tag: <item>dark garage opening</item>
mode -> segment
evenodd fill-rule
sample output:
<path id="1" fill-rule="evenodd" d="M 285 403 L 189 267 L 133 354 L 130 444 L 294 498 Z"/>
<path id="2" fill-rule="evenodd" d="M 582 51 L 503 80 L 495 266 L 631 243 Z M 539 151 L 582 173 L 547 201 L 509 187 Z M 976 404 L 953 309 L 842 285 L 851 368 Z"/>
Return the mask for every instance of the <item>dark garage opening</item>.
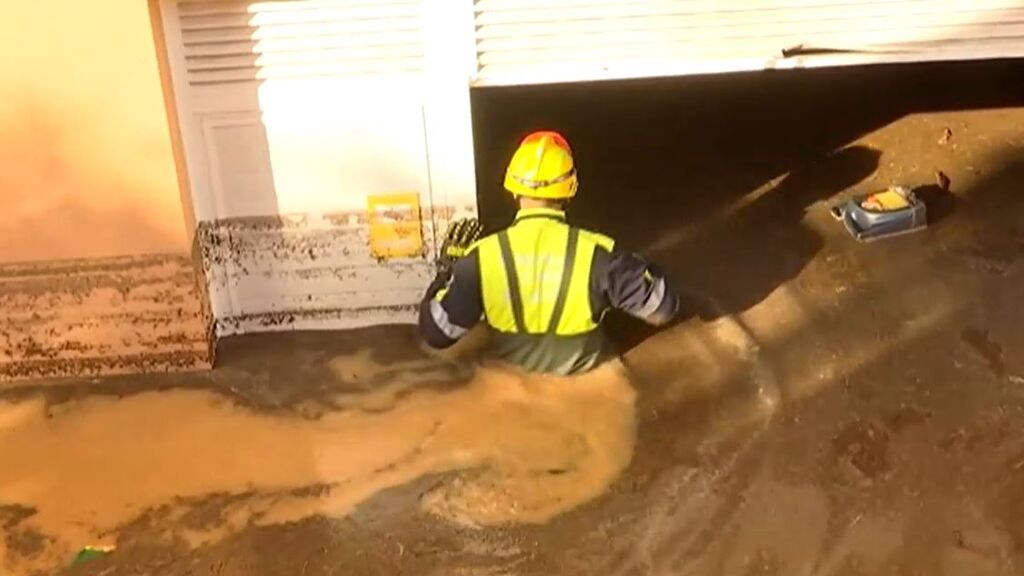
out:
<path id="1" fill-rule="evenodd" d="M 515 205 L 501 187 L 504 166 L 521 137 L 533 129 L 548 128 L 563 131 L 573 146 L 580 175 L 580 193 L 568 209 L 573 223 L 606 233 L 625 246 L 647 253 L 693 295 L 689 310 L 708 319 L 749 309 L 781 284 L 794 278 L 822 248 L 824 240 L 801 223 L 810 205 L 845 192 L 883 183 L 872 180 L 886 151 L 856 144 L 857 140 L 911 114 L 998 108 L 1024 105 L 1024 62 L 1008 60 L 833 68 L 622 81 L 473 89 L 472 100 L 480 213 L 487 229 L 501 228 L 511 220 Z M 770 183 L 770 189 L 718 222 L 701 222 Z M 942 205 L 931 206 L 932 220 L 942 216 Z M 933 146 L 941 136 L 941 130 L 923 140 Z M 627 348 L 640 334 L 626 335 Z M 929 184 L 918 176 L 912 186 Z M 620 333 L 622 321 L 612 323 Z"/>

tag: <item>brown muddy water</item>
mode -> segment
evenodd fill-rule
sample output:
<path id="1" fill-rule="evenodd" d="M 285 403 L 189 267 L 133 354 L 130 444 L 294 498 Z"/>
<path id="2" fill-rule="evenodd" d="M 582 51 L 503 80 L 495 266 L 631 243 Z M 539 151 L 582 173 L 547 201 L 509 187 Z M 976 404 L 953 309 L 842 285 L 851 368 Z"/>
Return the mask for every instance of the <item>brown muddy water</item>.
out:
<path id="1" fill-rule="evenodd" d="M 244 366 L 229 364 L 208 375 L 173 375 L 168 384 L 138 388 L 153 378 L 125 376 L 83 383 L 60 382 L 8 395 L 0 404 L 0 524 L 0 564 L 12 575 L 47 573 L 67 564 L 81 546 L 117 546 L 135 525 L 158 512 L 160 528 L 147 534 L 151 545 L 205 549 L 250 530 L 298 523 L 315 518 L 342 519 L 388 489 L 426 482 L 413 504 L 421 513 L 455 529 L 479 530 L 542 524 L 606 495 L 632 462 L 637 440 L 639 406 L 633 370 L 615 360 L 586 375 L 568 378 L 526 374 L 501 366 L 474 362 L 480 342 L 476 335 L 443 356 L 415 352 L 415 334 L 383 328 L 370 339 L 376 345 L 324 345 L 334 340 L 358 340 L 362 337 L 311 333 L 291 342 L 269 335 L 244 344 Z M 740 378 L 749 389 L 746 400 L 706 431 L 705 441 L 725 440 L 768 422 L 779 396 L 775 381 L 760 368 L 756 343 L 742 324 L 728 317 L 707 323 L 679 325 L 654 340 L 676 352 L 640 360 L 646 368 L 667 366 L 658 383 L 668 405 L 716 394 L 725 383 Z M 268 375 L 253 364 L 265 363 L 294 397 L 258 397 Z M 200 523 L 193 521 L 197 508 L 214 501 L 218 510 Z M 404 351 L 402 357 L 389 357 L 377 344 L 402 334 L 389 348 Z"/>
<path id="2" fill-rule="evenodd" d="M 459 524 L 476 526 L 543 522 L 602 494 L 630 462 L 635 442 L 635 393 L 621 364 L 611 363 L 583 378 L 530 377 L 497 367 L 480 368 L 467 385 L 445 391 L 426 388 L 412 361 L 400 377 L 373 391 L 335 398 L 337 409 L 319 414 L 258 412 L 208 390 L 165 390 L 123 397 L 93 397 L 49 407 L 40 397 L 0 405 L 0 502 L 36 511 L 18 527 L 38 535 L 45 551 L 27 563 L 0 541 L 0 563 L 14 574 L 57 566 L 73 555 L 76 547 L 116 543 L 118 529 L 149 510 L 177 501 L 218 494 L 252 494 L 227 508 L 222 524 L 206 531 L 186 531 L 168 536 L 184 537 L 194 546 L 206 545 L 244 527 L 297 521 L 318 514 L 342 516 L 379 491 L 429 475 L 458 471 L 423 496 L 421 506 L 430 513 Z M 341 374 L 371 375 L 385 369 L 363 354 L 330 360 L 330 369 Z"/>

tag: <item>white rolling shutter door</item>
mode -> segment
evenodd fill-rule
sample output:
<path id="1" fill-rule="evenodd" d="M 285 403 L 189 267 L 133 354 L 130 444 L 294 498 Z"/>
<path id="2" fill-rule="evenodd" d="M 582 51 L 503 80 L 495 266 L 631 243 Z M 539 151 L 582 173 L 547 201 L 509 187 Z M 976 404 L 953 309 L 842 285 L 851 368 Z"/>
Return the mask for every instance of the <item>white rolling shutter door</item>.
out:
<path id="1" fill-rule="evenodd" d="M 970 59 L 1024 56 L 1024 4 L 1015 0 L 499 0 L 475 0 L 475 14 L 478 66 L 476 85 L 523 84 L 847 64 Z"/>

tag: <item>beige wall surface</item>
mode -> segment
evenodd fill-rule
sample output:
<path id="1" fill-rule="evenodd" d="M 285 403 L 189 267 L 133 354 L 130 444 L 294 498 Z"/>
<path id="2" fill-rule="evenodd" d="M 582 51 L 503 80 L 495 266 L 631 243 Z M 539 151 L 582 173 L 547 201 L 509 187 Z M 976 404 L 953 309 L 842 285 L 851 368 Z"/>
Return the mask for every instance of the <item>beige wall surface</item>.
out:
<path id="1" fill-rule="evenodd" d="M 188 246 L 147 6 L 142 0 L 0 0 L 0 135 L 0 262 L 92 258 L 187 251 Z"/>
<path id="2" fill-rule="evenodd" d="M 141 0 L 0 0 L 0 345 L 0 381 L 122 372 L 181 370 L 209 367 L 211 358 L 210 339 L 190 253 L 147 4 Z"/>

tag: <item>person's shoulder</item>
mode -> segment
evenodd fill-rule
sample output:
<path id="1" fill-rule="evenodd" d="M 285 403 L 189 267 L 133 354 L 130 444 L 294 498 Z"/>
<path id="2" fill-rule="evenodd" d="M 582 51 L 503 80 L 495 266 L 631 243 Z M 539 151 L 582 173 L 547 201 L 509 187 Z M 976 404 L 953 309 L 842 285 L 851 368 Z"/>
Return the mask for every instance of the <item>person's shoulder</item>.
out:
<path id="1" fill-rule="evenodd" d="M 577 227 L 581 239 L 594 245 L 608 252 L 613 251 L 615 244 L 615 240 L 608 236 L 602 233 L 582 228 Z"/>
<path id="2" fill-rule="evenodd" d="M 477 253 L 481 247 L 497 242 L 499 232 L 492 233 L 482 237 L 473 242 L 466 250 L 466 255 Z"/>

